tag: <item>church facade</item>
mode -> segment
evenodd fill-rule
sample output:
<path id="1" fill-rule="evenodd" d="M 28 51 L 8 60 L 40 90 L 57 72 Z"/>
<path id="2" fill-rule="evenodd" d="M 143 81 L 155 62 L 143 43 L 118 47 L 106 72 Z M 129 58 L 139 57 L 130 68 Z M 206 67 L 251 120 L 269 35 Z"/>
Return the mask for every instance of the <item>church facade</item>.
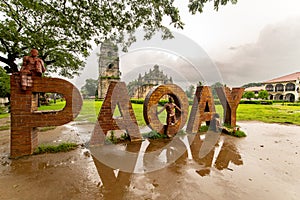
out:
<path id="1" fill-rule="evenodd" d="M 136 80 L 132 81 L 127 85 L 130 97 L 140 99 L 140 98 L 144 99 L 148 93 L 153 87 L 164 84 L 172 84 L 173 82 L 172 77 L 168 78 L 168 76 L 164 74 L 162 70 L 160 70 L 158 65 L 154 65 L 153 69 L 150 69 L 149 72 L 145 72 L 145 73 L 142 77 L 141 73 Z"/>

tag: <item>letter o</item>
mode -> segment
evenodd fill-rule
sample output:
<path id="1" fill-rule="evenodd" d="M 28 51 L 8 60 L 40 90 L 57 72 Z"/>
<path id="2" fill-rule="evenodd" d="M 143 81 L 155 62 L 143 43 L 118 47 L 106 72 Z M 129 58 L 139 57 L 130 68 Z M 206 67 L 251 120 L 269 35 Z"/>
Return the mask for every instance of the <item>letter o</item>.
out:
<path id="1" fill-rule="evenodd" d="M 177 122 L 173 125 L 168 126 L 168 135 L 174 136 L 179 130 L 183 128 L 187 120 L 189 104 L 188 99 L 184 91 L 178 86 L 174 84 L 167 84 L 165 85 L 161 85 L 151 90 L 147 95 L 144 102 L 143 111 L 144 119 L 146 123 L 151 129 L 156 131 L 160 133 L 160 134 L 164 134 L 165 126 L 160 121 L 157 114 L 157 109 L 159 101 L 164 95 L 169 95 L 174 99 L 174 103 L 181 109 L 181 112 L 178 110 L 175 111 Z"/>

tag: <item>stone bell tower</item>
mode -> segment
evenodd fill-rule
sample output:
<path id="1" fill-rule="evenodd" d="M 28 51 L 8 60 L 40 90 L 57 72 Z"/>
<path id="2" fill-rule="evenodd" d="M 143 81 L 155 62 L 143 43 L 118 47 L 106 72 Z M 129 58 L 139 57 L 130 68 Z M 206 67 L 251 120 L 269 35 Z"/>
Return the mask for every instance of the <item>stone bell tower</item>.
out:
<path id="1" fill-rule="evenodd" d="M 98 98 L 100 99 L 104 99 L 106 95 L 108 87 L 111 81 L 119 81 L 120 79 L 121 73 L 119 69 L 119 62 L 118 49 L 117 45 L 110 41 L 109 40 L 105 40 L 101 45 L 100 50 L 99 60 L 98 61 L 99 65 L 99 69 L 98 90 Z"/>

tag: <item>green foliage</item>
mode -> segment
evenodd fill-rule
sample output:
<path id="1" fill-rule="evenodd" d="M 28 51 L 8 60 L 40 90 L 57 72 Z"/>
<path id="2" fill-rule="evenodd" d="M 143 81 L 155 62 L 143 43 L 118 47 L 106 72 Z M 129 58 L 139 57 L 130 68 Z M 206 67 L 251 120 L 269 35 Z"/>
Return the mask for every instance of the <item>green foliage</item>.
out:
<path id="1" fill-rule="evenodd" d="M 187 96 L 189 99 L 193 99 L 195 92 L 195 86 L 194 85 L 190 85 L 189 87 L 185 92 Z"/>
<path id="2" fill-rule="evenodd" d="M 218 99 L 218 96 L 216 90 L 214 89 L 220 87 L 224 87 L 224 85 L 222 83 L 218 82 L 217 82 L 212 85 L 211 86 L 212 92 L 214 99 Z"/>
<path id="3" fill-rule="evenodd" d="M 250 99 L 255 97 L 255 93 L 251 91 L 248 91 L 244 92 L 244 93 L 242 97 L 245 98 L 249 99 L 250 101 Z"/>
<path id="4" fill-rule="evenodd" d="M 204 3 L 206 3 L 212 0 L 192 0 L 191 2 L 190 0 L 189 7 L 188 5 L 189 9 L 189 10 L 192 14 L 196 14 L 198 12 L 203 12 Z M 214 5 L 214 9 L 217 10 L 219 9 L 220 5 L 225 5 L 229 2 L 231 2 L 233 4 L 237 3 L 237 0 L 213 0 Z"/>
<path id="5" fill-rule="evenodd" d="M 10 114 L 8 113 L 1 113 L 0 111 L 0 119 L 9 117 Z"/>
<path id="6" fill-rule="evenodd" d="M 53 126 L 48 126 L 50 127 L 43 127 L 39 128 L 39 132 L 45 132 L 51 130 L 53 130 L 57 127 Z"/>
<path id="7" fill-rule="evenodd" d="M 236 137 L 246 137 L 247 136 L 245 132 L 240 130 L 234 130 L 232 129 L 223 133 Z"/>
<path id="8" fill-rule="evenodd" d="M 291 124 L 300 125 L 300 116 L 299 107 L 295 106 L 285 106 L 287 105 L 282 106 L 281 104 L 266 105 L 246 104 L 240 104 L 237 109 L 237 121 L 245 120 L 247 121 L 252 120 L 265 122 L 272 123 L 284 123 Z"/>
<path id="9" fill-rule="evenodd" d="M 257 104 L 268 105 L 272 105 L 273 103 L 273 101 L 271 100 L 253 100 L 255 101 L 249 100 L 242 100 L 241 99 L 240 104 Z"/>
<path id="10" fill-rule="evenodd" d="M 6 74 L 5 70 L 1 67 L 0 68 L 0 98 L 3 97 L 8 97 L 10 93 L 10 77 Z"/>
<path id="11" fill-rule="evenodd" d="M 113 131 L 111 131 L 110 134 L 111 135 L 107 138 L 109 142 L 114 143 L 112 144 L 116 144 L 118 141 L 117 137 L 115 136 L 115 132 Z"/>
<path id="12" fill-rule="evenodd" d="M 171 38 L 173 37 L 169 29 L 163 24 L 169 24 L 179 29 L 183 28 L 184 24 L 181 20 L 178 7 L 175 6 L 174 0 L 163 0 L 159 1 L 147 0 L 106 0 L 102 1 L 98 0 L 82 0 L 78 1 L 68 0 L 51 0 L 43 1 L 21 0 L 0 0 L 0 51 L 5 56 L 0 56 L 0 62 L 6 63 L 8 71 L 18 71 L 18 63 L 15 61 L 28 54 L 31 48 L 35 48 L 39 50 L 39 55 L 45 62 L 48 72 L 56 72 L 63 76 L 70 77 L 77 75 L 79 70 L 83 69 L 85 59 L 90 53 L 93 43 L 100 44 L 104 39 L 109 38 L 117 42 L 122 44 L 124 51 L 127 46 L 136 41 L 136 39 L 133 35 L 136 29 L 141 28 L 145 31 L 144 39 L 149 39 L 158 31 L 162 33 L 162 39 Z M 204 4 L 211 0 L 194 0 L 189 2 L 188 6 L 191 13 L 194 14 L 203 10 Z M 225 5 L 229 2 L 236 3 L 236 0 L 213 0 L 216 11 L 221 5 Z"/>
<path id="13" fill-rule="evenodd" d="M 79 146 L 78 145 L 74 143 L 62 143 L 58 145 L 41 145 L 35 150 L 33 154 L 35 155 L 39 154 L 50 153 L 67 152 L 75 149 Z"/>
<path id="14" fill-rule="evenodd" d="M 249 84 L 245 84 L 241 87 L 245 88 L 254 87 L 258 87 L 264 85 L 261 83 L 247 83 Z"/>
<path id="15" fill-rule="evenodd" d="M 92 96 L 96 96 L 96 95 L 98 88 L 98 80 L 91 79 L 87 79 L 85 80 L 85 84 L 81 89 L 81 91 L 83 95 Z"/>
<path id="16" fill-rule="evenodd" d="M 144 103 L 144 99 L 130 99 L 131 103 L 138 104 L 143 104 Z"/>
<path id="17" fill-rule="evenodd" d="M 205 125 L 203 126 L 201 126 L 199 131 L 202 132 L 207 132 L 209 128 L 209 126 Z"/>
<path id="18" fill-rule="evenodd" d="M 154 139 L 159 139 L 168 138 L 168 136 L 164 134 L 161 134 L 156 131 L 153 130 L 147 133 L 144 133 L 143 136 L 143 138 Z"/>
<path id="19" fill-rule="evenodd" d="M 61 110 L 65 107 L 66 103 L 65 101 L 61 101 L 59 102 L 59 101 L 55 103 L 57 104 L 42 105 L 38 108 L 39 111 L 52 110 Z"/>
<path id="20" fill-rule="evenodd" d="M 288 103 L 285 105 L 290 106 L 300 106 L 300 103 Z"/>
<path id="21" fill-rule="evenodd" d="M 129 134 L 125 133 L 121 135 L 120 138 L 121 141 L 130 141 L 130 137 Z"/>
<path id="22" fill-rule="evenodd" d="M 4 124 L 6 125 L 1 125 L 0 127 L 0 131 L 9 130 L 10 128 L 10 124 Z"/>
<path id="23" fill-rule="evenodd" d="M 266 90 L 261 90 L 260 92 L 259 90 L 258 97 L 259 98 L 264 99 L 268 99 L 269 94 L 268 93 Z"/>

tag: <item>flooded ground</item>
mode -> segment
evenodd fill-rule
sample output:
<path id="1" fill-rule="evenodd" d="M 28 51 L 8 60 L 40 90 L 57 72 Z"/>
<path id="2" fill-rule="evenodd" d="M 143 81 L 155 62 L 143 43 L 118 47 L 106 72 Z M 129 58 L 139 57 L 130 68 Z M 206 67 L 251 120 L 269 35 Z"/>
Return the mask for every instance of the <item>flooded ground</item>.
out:
<path id="1" fill-rule="evenodd" d="M 242 139 L 224 135 L 213 134 L 176 137 L 172 140 L 156 141 L 147 140 L 140 143 L 134 143 L 126 145 L 113 145 L 111 149 L 115 149 L 119 151 L 100 151 L 96 148 L 91 150 L 95 157 L 90 156 L 88 149 L 82 147 L 68 153 L 48 154 L 25 157 L 15 160 L 9 159 L 9 131 L 0 131 L 0 199 L 152 199 L 203 199 L 207 200 L 214 199 L 241 199 L 245 200 L 270 199 L 274 200 L 287 199 L 296 200 L 300 199 L 300 127 L 291 125 L 268 124 L 259 122 L 238 122 L 242 129 L 249 135 Z M 72 123 L 46 132 L 39 133 L 39 143 L 58 143 L 64 141 L 70 141 L 80 143 L 87 143 L 94 125 L 88 124 L 77 125 Z M 126 159 L 118 158 L 118 154 L 122 154 L 131 155 Z M 105 155 L 109 157 L 114 152 L 116 159 L 103 159 Z M 104 161 L 109 167 L 98 161 Z"/>

